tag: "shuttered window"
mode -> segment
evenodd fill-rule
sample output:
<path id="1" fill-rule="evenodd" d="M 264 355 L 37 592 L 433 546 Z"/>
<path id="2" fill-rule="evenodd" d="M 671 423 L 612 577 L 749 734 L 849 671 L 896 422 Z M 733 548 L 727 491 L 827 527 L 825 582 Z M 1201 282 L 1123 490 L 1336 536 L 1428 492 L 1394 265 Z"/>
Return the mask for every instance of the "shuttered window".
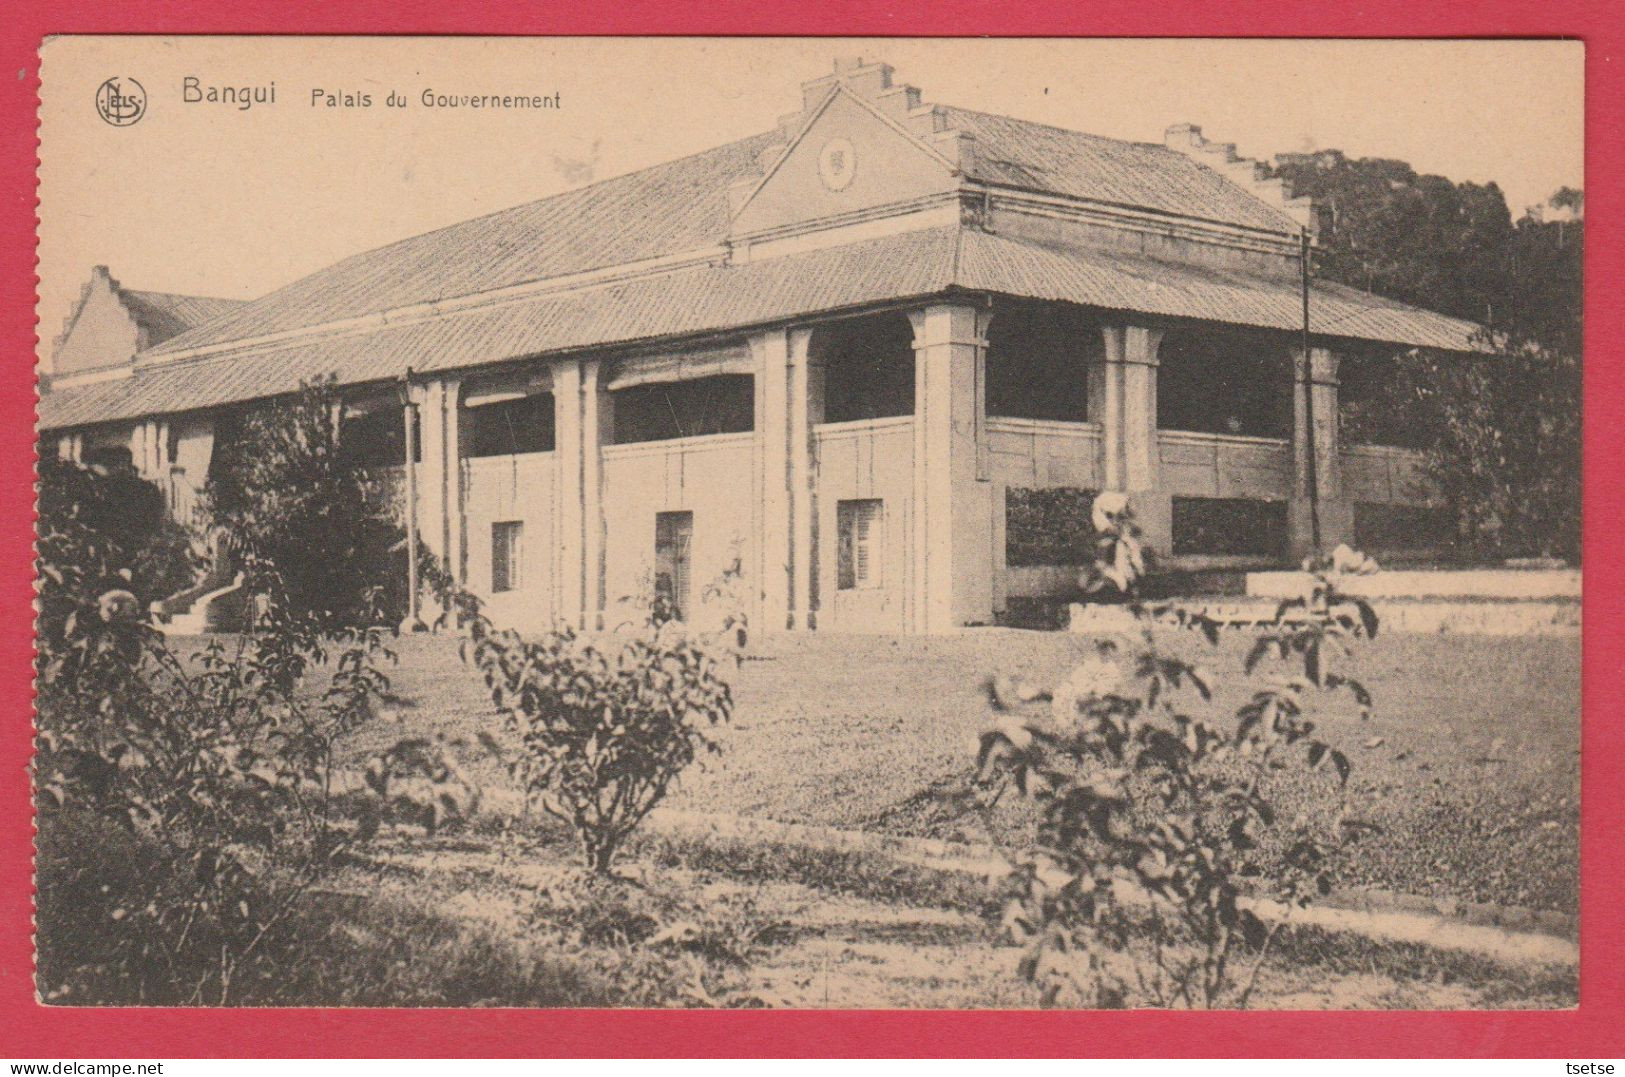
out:
<path id="1" fill-rule="evenodd" d="M 838 589 L 845 590 L 882 587 L 883 501 L 878 499 L 840 501 L 837 506 L 838 554 Z"/>
<path id="2" fill-rule="evenodd" d="M 678 620 L 687 620 L 691 603 L 691 573 L 693 526 L 693 513 L 685 511 L 675 512 L 663 512 L 656 515 L 655 583 L 656 597 L 670 603 L 670 612 Z"/>
<path id="3" fill-rule="evenodd" d="M 491 588 L 493 593 L 514 591 L 522 588 L 523 576 L 523 521 L 505 521 L 492 524 Z"/>

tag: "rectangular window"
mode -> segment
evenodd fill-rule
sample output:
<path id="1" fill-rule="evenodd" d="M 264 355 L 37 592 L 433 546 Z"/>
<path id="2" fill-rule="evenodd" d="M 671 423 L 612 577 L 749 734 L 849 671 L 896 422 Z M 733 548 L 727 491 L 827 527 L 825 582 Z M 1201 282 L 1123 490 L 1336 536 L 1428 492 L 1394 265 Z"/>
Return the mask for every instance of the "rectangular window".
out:
<path id="1" fill-rule="evenodd" d="M 883 501 L 878 499 L 840 501 L 837 506 L 838 560 L 838 588 L 842 590 L 882 587 Z"/>
<path id="2" fill-rule="evenodd" d="M 405 415 L 399 407 L 383 406 L 370 411 L 346 414 L 342 417 L 339 433 L 340 451 L 345 460 L 355 466 L 366 468 L 402 467 L 405 463 Z M 415 405 L 411 410 L 413 429 L 413 462 L 422 462 L 422 415 Z"/>
<path id="3" fill-rule="evenodd" d="M 754 429 L 754 380 L 752 375 L 717 375 L 686 381 L 637 385 L 613 391 L 614 439 L 618 445 L 750 431 Z"/>
<path id="4" fill-rule="evenodd" d="M 691 597 L 691 569 L 693 526 L 693 512 L 660 512 L 656 516 L 655 578 L 654 583 L 657 601 L 668 603 L 671 614 L 678 620 L 686 620 L 690 611 Z"/>
<path id="5" fill-rule="evenodd" d="M 549 392 L 464 407 L 461 417 L 466 456 L 477 458 L 553 451 L 555 438 L 555 416 L 553 395 Z"/>
<path id="6" fill-rule="evenodd" d="M 523 523 L 518 520 L 492 523 L 491 591 L 495 593 L 514 591 L 521 588 L 523 580 Z"/>

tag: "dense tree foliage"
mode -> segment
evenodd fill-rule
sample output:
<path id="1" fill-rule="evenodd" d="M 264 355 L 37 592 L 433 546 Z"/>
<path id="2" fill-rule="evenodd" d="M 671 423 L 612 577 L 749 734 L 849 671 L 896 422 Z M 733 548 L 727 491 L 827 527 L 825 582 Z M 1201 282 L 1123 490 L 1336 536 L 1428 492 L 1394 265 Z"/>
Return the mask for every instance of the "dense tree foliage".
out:
<path id="1" fill-rule="evenodd" d="M 1362 440 L 1368 424 L 1426 432 L 1433 479 L 1456 515 L 1464 551 L 1477 557 L 1544 556 L 1579 557 L 1583 239 L 1583 193 L 1566 187 L 1514 220 L 1499 188 L 1420 174 L 1402 161 L 1349 158 L 1335 150 L 1279 156 L 1275 168 L 1295 194 L 1314 197 L 1322 211 L 1316 275 L 1480 323 L 1488 359 L 1472 363 L 1457 356 L 1414 353 L 1402 357 L 1382 375 L 1383 397 L 1365 400 L 1345 416 L 1352 440 Z"/>
<path id="2" fill-rule="evenodd" d="M 1509 292 L 1504 258 L 1514 227 L 1504 196 L 1496 185 L 1456 184 L 1441 176 L 1419 175 L 1405 162 L 1377 158 L 1351 159 L 1334 149 L 1310 154 L 1279 155 L 1275 167 L 1295 195 L 1313 197 L 1322 212 L 1316 271 L 1322 277 L 1478 322 L 1492 317 Z"/>
<path id="3" fill-rule="evenodd" d="M 39 566 L 41 577 L 39 633 L 44 637 L 58 638 L 70 614 L 95 608 L 98 598 L 112 587 L 126 591 L 139 609 L 193 584 L 200 566 L 192 535 L 167 516 L 161 491 L 128 468 L 89 467 L 47 456 L 39 464 L 38 514 Z"/>

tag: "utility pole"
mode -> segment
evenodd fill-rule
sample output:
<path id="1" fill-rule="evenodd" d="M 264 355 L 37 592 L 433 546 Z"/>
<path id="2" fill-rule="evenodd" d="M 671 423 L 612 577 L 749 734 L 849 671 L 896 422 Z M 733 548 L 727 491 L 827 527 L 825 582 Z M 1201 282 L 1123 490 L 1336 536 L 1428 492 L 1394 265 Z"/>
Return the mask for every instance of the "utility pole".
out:
<path id="1" fill-rule="evenodd" d="M 412 370 L 408 368 L 403 377 L 404 466 L 406 503 L 407 581 L 408 612 L 401 626 L 402 631 L 411 632 L 424 630 L 419 608 L 419 578 L 416 479 L 416 436 L 415 405 L 411 396 L 411 384 Z"/>
<path id="2" fill-rule="evenodd" d="M 1311 245 L 1308 227 L 1302 227 L 1300 231 L 1300 274 L 1302 314 L 1301 343 L 1302 383 L 1298 379 L 1298 372 L 1294 370 L 1294 392 L 1303 393 L 1308 442 L 1307 449 L 1307 480 L 1312 544 L 1315 554 L 1322 548 L 1317 467 L 1318 441 L 1314 410 L 1314 364 L 1311 351 L 1310 324 L 1310 265 Z"/>

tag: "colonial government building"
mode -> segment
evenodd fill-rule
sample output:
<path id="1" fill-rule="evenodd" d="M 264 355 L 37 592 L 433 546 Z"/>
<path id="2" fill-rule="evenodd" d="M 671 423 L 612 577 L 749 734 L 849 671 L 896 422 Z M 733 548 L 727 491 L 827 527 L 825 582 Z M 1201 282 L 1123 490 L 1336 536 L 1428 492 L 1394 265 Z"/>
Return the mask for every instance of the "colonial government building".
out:
<path id="1" fill-rule="evenodd" d="M 188 519 L 212 463 L 247 409 L 330 373 L 347 389 L 346 436 L 413 479 L 416 529 L 500 621 L 524 627 L 615 622 L 622 599 L 666 586 L 686 616 L 703 618 L 708 584 L 737 562 L 737 595 L 755 626 L 845 632 L 936 632 L 995 621 L 1012 601 L 1071 584 L 1073 570 L 1012 562 L 1011 509 L 1055 490 L 1127 492 L 1157 553 L 1174 565 L 1283 562 L 1320 541 L 1418 547 L 1429 497 L 1412 451 L 1342 442 L 1338 415 L 1383 357 L 1413 346 L 1468 352 L 1473 325 L 1322 281 L 1304 289 L 1302 251 L 1315 209 L 1190 124 L 1169 127 L 1163 144 L 1123 142 L 923 101 L 884 65 L 850 60 L 802 87 L 800 107 L 762 135 L 356 255 L 250 303 L 129 291 L 98 269 L 64 331 L 40 406 L 42 437 L 70 459 L 126 461 L 165 490 L 175 513 Z"/>

